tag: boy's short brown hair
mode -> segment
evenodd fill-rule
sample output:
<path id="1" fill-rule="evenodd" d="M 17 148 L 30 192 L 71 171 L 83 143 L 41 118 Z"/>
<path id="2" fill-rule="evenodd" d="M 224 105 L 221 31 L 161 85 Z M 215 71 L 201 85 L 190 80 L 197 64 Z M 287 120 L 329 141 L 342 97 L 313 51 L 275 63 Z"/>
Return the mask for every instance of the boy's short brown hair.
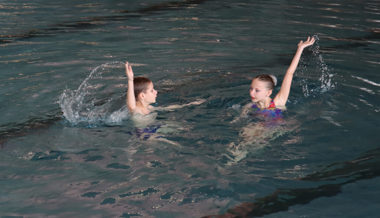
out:
<path id="1" fill-rule="evenodd" d="M 147 89 L 149 84 L 153 82 L 149 79 L 145 77 L 135 77 L 133 81 L 134 85 L 134 89 L 135 99 L 138 100 L 138 97 L 141 92 L 145 92 Z"/>

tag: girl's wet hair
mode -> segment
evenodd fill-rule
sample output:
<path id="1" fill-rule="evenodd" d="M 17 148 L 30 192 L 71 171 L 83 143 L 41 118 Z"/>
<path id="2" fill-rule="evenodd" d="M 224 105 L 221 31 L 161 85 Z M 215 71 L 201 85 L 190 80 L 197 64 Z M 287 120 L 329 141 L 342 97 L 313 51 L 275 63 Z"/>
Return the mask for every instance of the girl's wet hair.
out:
<path id="1" fill-rule="evenodd" d="M 252 79 L 258 79 L 259 81 L 266 82 L 267 84 L 267 88 L 270 90 L 274 89 L 275 85 L 276 87 L 277 82 L 277 78 L 273 75 L 265 74 L 260 74 L 262 75 L 258 75 Z"/>
<path id="2" fill-rule="evenodd" d="M 134 89 L 135 99 L 138 100 L 138 97 L 141 92 L 145 92 L 148 88 L 148 85 L 153 82 L 149 79 L 145 77 L 135 77 L 133 81 L 134 85 Z"/>

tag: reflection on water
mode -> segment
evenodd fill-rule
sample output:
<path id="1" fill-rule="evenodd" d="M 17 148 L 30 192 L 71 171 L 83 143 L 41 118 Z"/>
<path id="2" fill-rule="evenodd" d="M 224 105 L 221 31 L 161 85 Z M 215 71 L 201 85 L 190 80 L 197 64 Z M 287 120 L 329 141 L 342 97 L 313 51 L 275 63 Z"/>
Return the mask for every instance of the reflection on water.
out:
<path id="1" fill-rule="evenodd" d="M 49 216 L 68 217 L 199 217 L 211 214 L 234 217 L 271 216 L 291 217 L 312 216 L 314 210 L 331 218 L 338 205 L 342 208 L 344 217 L 350 217 L 349 211 L 355 208 L 355 214 L 377 216 L 377 196 L 370 190 L 367 195 L 372 198 L 341 206 L 338 198 L 347 194 L 352 199 L 360 199 L 364 190 L 352 187 L 364 179 L 373 190 L 377 190 L 378 158 L 379 88 L 378 69 L 379 55 L 378 1 L 314 2 L 213 1 L 209 0 L 159 1 L 65 2 L 64 7 L 61 2 L 42 0 L 34 3 L 20 1 L 1 3 L 3 27 L 0 35 L 1 91 L 0 124 L 0 214 L 8 216 L 43 217 Z M 246 105 L 250 78 L 259 73 L 273 73 L 281 80 L 298 42 L 308 35 L 318 35 L 318 44 L 305 52 L 295 76 L 283 123 L 268 126 L 268 122 L 250 117 L 240 122 L 231 123 L 240 113 L 240 105 Z M 187 103 L 200 98 L 208 100 L 203 104 L 169 112 L 159 112 L 144 125 L 137 126 L 133 124 L 125 107 L 126 80 L 122 63 L 127 60 L 136 64 L 136 73 L 148 76 L 158 85 L 158 106 Z M 323 206 L 317 203 L 318 199 L 327 203 Z M 296 212 L 300 208 L 307 212 Z"/>
<path id="2" fill-rule="evenodd" d="M 125 20 L 142 16 L 146 16 L 162 11 L 168 10 L 181 9 L 184 7 L 190 7 L 208 1 L 206 0 L 187 0 L 181 1 L 164 2 L 156 4 L 153 4 L 150 6 L 138 9 L 134 11 L 124 10 L 118 10 L 118 15 L 87 17 L 78 21 L 67 21 L 57 24 L 50 28 L 36 29 L 31 30 L 28 32 L 20 34 L 7 34 L 1 35 L 0 41 L 2 44 L 7 43 L 11 43 L 17 40 L 30 39 L 30 38 L 39 37 L 55 36 L 57 34 L 65 33 L 74 31 L 78 29 L 85 29 L 94 28 L 100 25 L 102 26 L 107 22 Z M 18 7 L 5 7 L 8 9 L 12 9 L 16 11 L 26 9 L 37 7 L 41 7 L 43 5 L 30 6 L 24 5 L 24 7 L 16 8 Z M 86 7 L 91 7 L 91 5 L 87 5 Z"/>
<path id="3" fill-rule="evenodd" d="M 203 216 L 206 217 L 216 217 L 220 218 L 225 217 L 260 217 L 265 215 L 287 210 L 292 206 L 299 204 L 307 204 L 316 199 L 322 197 L 331 197 L 340 194 L 343 186 L 352 183 L 373 178 L 380 176 L 380 173 L 379 160 L 380 162 L 379 149 L 370 151 L 366 154 L 353 160 L 342 163 L 335 163 L 322 170 L 298 179 L 302 181 L 321 181 L 322 185 L 319 185 L 315 187 L 305 188 L 283 189 L 279 189 L 269 195 L 262 198 L 258 198 L 255 202 L 247 202 L 230 209 L 224 215 Z M 323 184 L 326 181 L 331 181 L 331 184 Z"/>

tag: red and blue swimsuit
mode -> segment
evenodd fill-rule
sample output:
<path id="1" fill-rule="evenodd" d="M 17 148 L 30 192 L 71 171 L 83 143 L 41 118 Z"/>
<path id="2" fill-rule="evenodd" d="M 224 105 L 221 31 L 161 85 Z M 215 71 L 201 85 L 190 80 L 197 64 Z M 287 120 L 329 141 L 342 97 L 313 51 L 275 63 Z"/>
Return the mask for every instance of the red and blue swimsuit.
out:
<path id="1" fill-rule="evenodd" d="M 262 109 L 261 109 L 255 104 L 252 105 L 252 108 L 255 109 L 255 112 L 263 115 L 268 118 L 273 118 L 275 119 L 284 117 L 281 109 L 276 108 L 274 101 L 272 100 L 268 108 Z"/>

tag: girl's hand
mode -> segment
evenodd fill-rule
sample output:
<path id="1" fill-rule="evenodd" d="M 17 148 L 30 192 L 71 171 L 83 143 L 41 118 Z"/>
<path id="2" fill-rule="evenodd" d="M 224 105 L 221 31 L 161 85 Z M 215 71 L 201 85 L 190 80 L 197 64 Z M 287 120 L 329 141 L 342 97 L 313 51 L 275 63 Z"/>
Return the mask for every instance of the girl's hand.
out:
<path id="1" fill-rule="evenodd" d="M 126 74 L 128 78 L 128 80 L 132 80 L 132 82 L 134 78 L 134 74 L 131 66 L 127 61 L 125 64 Z"/>
<path id="2" fill-rule="evenodd" d="M 315 40 L 315 38 L 313 37 L 308 37 L 306 41 L 304 42 L 301 40 L 298 45 L 298 48 L 303 49 L 314 44 Z"/>

